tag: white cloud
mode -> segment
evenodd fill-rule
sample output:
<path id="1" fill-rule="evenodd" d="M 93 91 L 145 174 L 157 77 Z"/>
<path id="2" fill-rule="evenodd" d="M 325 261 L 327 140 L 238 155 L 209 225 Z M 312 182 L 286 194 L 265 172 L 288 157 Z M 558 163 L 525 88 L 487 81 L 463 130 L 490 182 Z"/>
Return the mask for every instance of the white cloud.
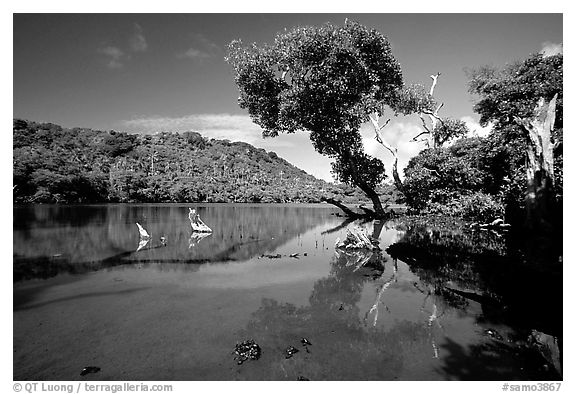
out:
<path id="1" fill-rule="evenodd" d="M 107 67 L 114 69 L 122 68 L 124 64 L 124 60 L 127 59 L 127 56 L 120 48 L 112 46 L 102 48 L 97 51 L 107 57 Z"/>
<path id="2" fill-rule="evenodd" d="M 466 125 L 470 131 L 467 137 L 487 137 L 492 129 L 492 124 L 488 124 L 488 125 L 484 127 L 480 125 L 478 121 L 469 116 L 464 117 L 460 118 Z"/>
<path id="3" fill-rule="evenodd" d="M 130 48 L 135 52 L 142 52 L 146 51 L 148 47 L 146 39 L 142 27 L 138 24 L 134 24 L 134 30 L 133 34 L 130 38 Z"/>
<path id="4" fill-rule="evenodd" d="M 558 54 L 562 54 L 563 52 L 563 44 L 561 43 L 544 42 L 542 45 L 542 50 L 539 52 L 544 55 L 544 57 L 552 56 Z"/>
<path id="5" fill-rule="evenodd" d="M 207 38 L 200 34 L 196 34 L 192 36 L 191 43 L 192 45 L 186 50 L 177 54 L 177 58 L 203 61 L 204 60 L 221 55 L 222 51 L 219 46 Z"/>
<path id="6" fill-rule="evenodd" d="M 177 54 L 178 59 L 179 58 L 198 59 L 206 59 L 211 57 L 212 56 L 208 53 L 203 51 L 195 48 L 189 48 L 188 50 L 182 53 Z"/>
<path id="7" fill-rule="evenodd" d="M 371 156 L 376 157 L 378 150 L 381 146 L 375 138 L 371 137 L 363 137 L 362 139 L 365 153 Z"/>
<path id="8" fill-rule="evenodd" d="M 196 131 L 208 138 L 223 139 L 246 142 L 255 146 L 268 149 L 281 146 L 292 146 L 293 144 L 287 141 L 280 141 L 276 138 L 268 138 L 264 139 L 262 136 L 262 129 L 251 120 L 249 116 L 245 115 L 219 114 L 197 114 L 178 117 L 163 117 L 157 116 L 127 120 L 121 122 L 123 127 L 132 132 L 138 132 L 148 134 L 163 131 L 179 132 L 188 131 Z"/>

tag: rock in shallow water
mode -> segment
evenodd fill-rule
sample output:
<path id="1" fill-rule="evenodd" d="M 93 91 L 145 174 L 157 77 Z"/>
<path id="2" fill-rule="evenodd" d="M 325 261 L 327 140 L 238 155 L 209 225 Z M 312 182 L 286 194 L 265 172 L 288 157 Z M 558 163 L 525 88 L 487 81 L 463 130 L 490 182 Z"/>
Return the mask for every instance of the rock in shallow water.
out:
<path id="1" fill-rule="evenodd" d="M 295 353 L 299 352 L 300 351 L 292 346 L 289 346 L 285 351 L 285 356 L 287 359 L 292 357 Z"/>
<path id="2" fill-rule="evenodd" d="M 84 368 L 83 368 L 80 374 L 82 376 L 84 376 L 90 373 L 96 373 L 100 371 L 102 369 L 99 367 L 93 366 L 89 366 Z"/>
<path id="3" fill-rule="evenodd" d="M 236 356 L 234 358 L 237 362 L 239 366 L 241 364 L 248 359 L 257 360 L 261 357 L 261 349 L 259 345 L 254 342 L 256 341 L 250 339 L 238 344 L 236 344 L 235 348 L 235 352 Z"/>

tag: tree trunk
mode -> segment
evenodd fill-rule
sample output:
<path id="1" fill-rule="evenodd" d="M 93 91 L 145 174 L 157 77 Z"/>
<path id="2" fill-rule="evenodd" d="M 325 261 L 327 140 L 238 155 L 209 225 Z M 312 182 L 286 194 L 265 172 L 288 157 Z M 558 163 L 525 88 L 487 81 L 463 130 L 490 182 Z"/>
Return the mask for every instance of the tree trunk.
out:
<path id="1" fill-rule="evenodd" d="M 394 160 L 392 172 L 393 177 L 396 188 L 402 193 L 404 193 L 404 189 L 402 181 L 399 176 L 398 171 L 398 157 L 396 153 L 394 156 Z"/>
<path id="2" fill-rule="evenodd" d="M 335 200 L 331 198 L 322 197 L 321 200 L 333 205 L 334 205 L 342 210 L 348 217 L 357 218 L 362 216 L 362 215 L 358 213 L 353 211 L 347 207 L 341 202 L 337 200 Z"/>
<path id="3" fill-rule="evenodd" d="M 554 127 L 556 102 L 557 94 L 548 104 L 541 98 L 534 112 L 534 117 L 529 120 L 518 120 L 528 137 L 526 170 L 527 182 L 527 190 L 525 198 L 527 219 L 527 225 L 532 230 L 539 230 L 548 233 L 553 230 L 554 225 L 552 221 L 554 215 L 555 201 L 553 188 L 554 184 L 553 149 L 553 144 L 551 140 L 551 133 Z"/>
<path id="4" fill-rule="evenodd" d="M 375 190 L 366 184 L 361 182 L 358 186 L 366 195 L 371 200 L 373 204 L 375 217 L 380 218 L 384 218 L 386 215 L 383 207 L 379 197 Z"/>

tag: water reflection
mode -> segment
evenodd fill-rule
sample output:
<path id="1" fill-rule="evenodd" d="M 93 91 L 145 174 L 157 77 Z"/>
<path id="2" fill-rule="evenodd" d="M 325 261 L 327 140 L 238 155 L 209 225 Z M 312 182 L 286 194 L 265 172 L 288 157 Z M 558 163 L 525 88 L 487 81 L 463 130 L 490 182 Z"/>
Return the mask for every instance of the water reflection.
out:
<path id="1" fill-rule="evenodd" d="M 258 338 L 263 349 L 274 353 L 265 365 L 259 365 L 259 371 L 247 370 L 243 379 L 254 379 L 261 373 L 273 379 L 295 380 L 298 375 L 313 380 L 391 380 L 403 378 L 434 379 L 436 375 L 432 368 L 436 344 L 437 328 L 441 327 L 438 320 L 434 326 L 428 318 L 417 312 L 415 318 L 407 309 L 419 303 L 413 301 L 422 297 L 403 297 L 409 304 L 399 308 L 398 292 L 407 292 L 414 294 L 416 290 L 401 287 L 414 279 L 405 266 L 399 269 L 398 262 L 390 262 L 381 251 L 356 251 L 347 253 L 338 252 L 333 255 L 329 276 L 315 281 L 308 305 L 298 307 L 272 299 L 263 299 L 260 308 L 252 314 L 252 318 L 244 330 L 239 332 L 240 337 Z M 284 359 L 279 349 L 298 343 L 301 337 L 308 338 L 313 344 L 307 353 L 301 353 L 288 360 Z M 387 299 L 387 290 L 397 293 Z M 358 260 L 370 262 L 359 266 Z"/>
<path id="2" fill-rule="evenodd" d="M 58 344 L 81 325 L 96 346 L 86 346 L 84 351 L 105 361 L 111 356 L 100 351 L 99 343 L 114 343 L 116 366 L 131 365 L 134 379 L 196 379 L 295 380 L 301 376 L 314 380 L 431 380 L 446 379 L 543 380 L 558 379 L 559 356 L 552 354 L 561 348 L 561 295 L 561 271 L 524 264 L 504 236 L 488 232 L 474 232 L 457 225 L 405 221 L 360 223 L 380 242 L 381 250 L 334 250 L 334 239 L 344 237 L 349 222 L 334 217 L 331 210 L 281 206 L 217 206 L 199 207 L 201 217 L 215 232 L 204 236 L 191 232 L 186 206 L 115 206 L 69 209 L 68 214 L 87 212 L 82 222 L 48 206 L 15 212 L 15 221 L 37 217 L 37 224 L 14 224 L 14 279 L 58 276 L 49 280 L 15 283 L 15 365 L 16 376 L 28 379 L 45 376 L 55 370 L 39 364 L 27 370 L 30 360 L 84 357 L 62 345 L 60 351 L 40 357 L 37 343 Z M 238 366 L 230 355 L 235 343 L 252 338 L 263 348 L 262 359 Z M 77 275 L 85 282 L 69 284 L 62 272 L 79 273 L 101 269 L 95 275 Z M 141 223 L 151 235 L 150 242 L 140 244 L 135 222 Z M 151 356 L 148 343 L 160 339 L 159 351 Z M 301 350 L 288 360 L 284 353 L 289 345 Z M 257 258 L 266 254 L 281 254 L 281 259 Z M 541 346 L 546 343 L 551 358 L 548 363 Z M 305 349 L 299 342 L 305 337 L 313 344 Z M 106 379 L 120 378 L 111 367 Z M 57 377 L 76 378 L 56 369 Z M 136 353 L 142 357 L 135 361 L 126 359 Z M 59 218 L 51 221 L 45 210 Z M 66 323 L 56 317 L 71 316 Z"/>
<path id="3" fill-rule="evenodd" d="M 513 316 L 516 307 L 498 287 L 494 287 L 489 272 L 516 269 L 518 262 L 508 261 L 504 239 L 493 234 L 469 234 L 456 227 L 403 226 L 398 241 L 386 249 L 393 260 L 387 259 L 386 253 L 357 250 L 334 252 L 329 276 L 315 281 L 308 305 L 300 306 L 265 298 L 244 330 L 239 331 L 239 337 L 258 338 L 264 350 L 275 352 L 265 366 L 260 365 L 258 371 L 248 370 L 243 379 L 256 379 L 263 374 L 274 379 L 295 379 L 298 375 L 314 380 L 371 380 L 416 379 L 503 380 L 559 379 L 561 366 L 558 359 L 546 358 L 540 342 L 537 347 L 531 341 L 540 318 L 529 318 L 520 326 Z M 296 344 L 299 337 L 309 338 L 315 344 L 308 353 L 286 361 L 279 350 Z M 379 236 L 384 227 L 382 223 L 373 223 L 373 236 Z M 495 257 L 500 264 L 513 264 L 511 268 L 492 265 Z M 559 342 L 553 342 L 547 351 L 556 349 Z M 528 290 L 519 285 L 515 290 L 522 293 Z M 399 261 L 399 257 L 410 262 L 409 267 Z M 562 319 L 555 315 L 556 325 Z M 501 318 L 495 321 L 494 314 Z"/>
<path id="4" fill-rule="evenodd" d="M 14 280 L 50 277 L 64 272 L 79 273 L 126 264 L 154 262 L 192 264 L 222 261 L 243 261 L 271 251 L 309 229 L 335 219 L 331 214 L 333 210 L 294 206 L 244 206 L 222 205 L 199 206 L 198 210 L 204 220 L 214 229 L 213 233 L 202 233 L 192 232 L 188 218 L 188 206 L 178 205 L 131 205 L 67 206 L 36 205 L 14 208 Z M 151 236 L 148 240 L 140 238 L 135 222 L 140 222 Z"/>
<path id="5" fill-rule="evenodd" d="M 562 297 L 562 267 L 554 263 L 556 256 L 551 256 L 547 265 L 530 265 L 520 251 L 509 248 L 506 238 L 494 232 L 474 231 L 458 225 L 450 226 L 418 223 L 403 226 L 404 234 L 400 240 L 387 248 L 387 252 L 393 257 L 407 262 L 420 279 L 430 285 L 436 293 L 442 294 L 446 299 L 462 303 L 471 300 L 481 304 L 485 312 L 485 319 L 498 323 L 503 319 L 514 319 L 516 323 L 524 322 L 541 330 L 556 335 L 561 335 Z M 507 309 L 505 315 L 501 314 L 501 309 Z"/>
<path id="6" fill-rule="evenodd" d="M 497 341 L 468 346 L 468 349 L 450 341 L 443 345 L 449 354 L 443 369 L 450 376 L 457 376 L 462 379 L 481 379 L 487 376 L 499 376 L 503 379 L 518 378 L 518 371 L 506 364 L 521 353 L 525 356 L 518 360 L 528 364 L 521 367 L 523 371 L 531 370 L 530 379 L 542 378 L 557 379 L 561 366 L 562 316 L 562 267 L 555 263 L 558 257 L 551 255 L 547 264 L 531 264 L 529 258 L 519 250 L 512 248 L 515 243 L 503 235 L 493 231 L 475 231 L 459 224 L 436 224 L 432 221 L 423 222 L 417 220 L 401 225 L 402 239 L 386 248 L 390 255 L 409 263 L 411 269 L 445 307 L 467 310 L 472 304 L 481 307 L 477 319 L 478 324 L 485 327 L 503 326 L 506 332 L 493 334 L 494 330 L 486 329 Z M 536 335 L 554 338 L 549 344 L 528 344 Z M 553 357 L 545 357 L 547 362 L 542 362 L 542 355 L 550 351 L 560 353 Z M 464 359 L 476 360 L 469 365 L 463 364 Z M 481 365 L 492 365 L 489 367 L 479 371 Z"/>

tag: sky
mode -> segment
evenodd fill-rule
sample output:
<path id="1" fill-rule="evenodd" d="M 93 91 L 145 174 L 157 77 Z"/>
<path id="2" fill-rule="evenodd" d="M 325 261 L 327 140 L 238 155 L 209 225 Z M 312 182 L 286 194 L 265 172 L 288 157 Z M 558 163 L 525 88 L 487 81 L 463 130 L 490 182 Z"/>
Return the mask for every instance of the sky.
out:
<path id="1" fill-rule="evenodd" d="M 318 14 L 13 14 L 13 117 L 42 122 L 51 122 L 64 126 L 142 133 L 195 130 L 207 137 L 243 141 L 276 153 L 298 167 L 319 178 L 331 180 L 330 160 L 315 153 L 306 131 L 263 140 L 259 128 L 237 104 L 238 93 L 231 68 L 224 59 L 229 41 L 240 39 L 245 43 L 271 43 L 278 32 L 298 26 L 319 25 L 328 22 L 341 25 L 347 17 L 379 31 L 391 42 L 393 55 L 400 61 L 405 83 L 419 83 L 430 86 L 430 74 L 441 73 L 435 92 L 436 99 L 445 104 L 439 114 L 464 120 L 475 134 L 484 135 L 489 129 L 480 127 L 477 116 L 473 111 L 474 98 L 467 91 L 466 70 L 488 64 L 499 67 L 542 51 L 549 54 L 562 52 L 563 14 Z M 421 131 L 419 117 L 395 117 L 383 132 L 387 141 L 399 148 L 400 168 L 424 146 L 408 140 Z M 362 129 L 366 151 L 384 161 L 389 176 L 392 156 L 374 140 L 367 124 Z"/>

